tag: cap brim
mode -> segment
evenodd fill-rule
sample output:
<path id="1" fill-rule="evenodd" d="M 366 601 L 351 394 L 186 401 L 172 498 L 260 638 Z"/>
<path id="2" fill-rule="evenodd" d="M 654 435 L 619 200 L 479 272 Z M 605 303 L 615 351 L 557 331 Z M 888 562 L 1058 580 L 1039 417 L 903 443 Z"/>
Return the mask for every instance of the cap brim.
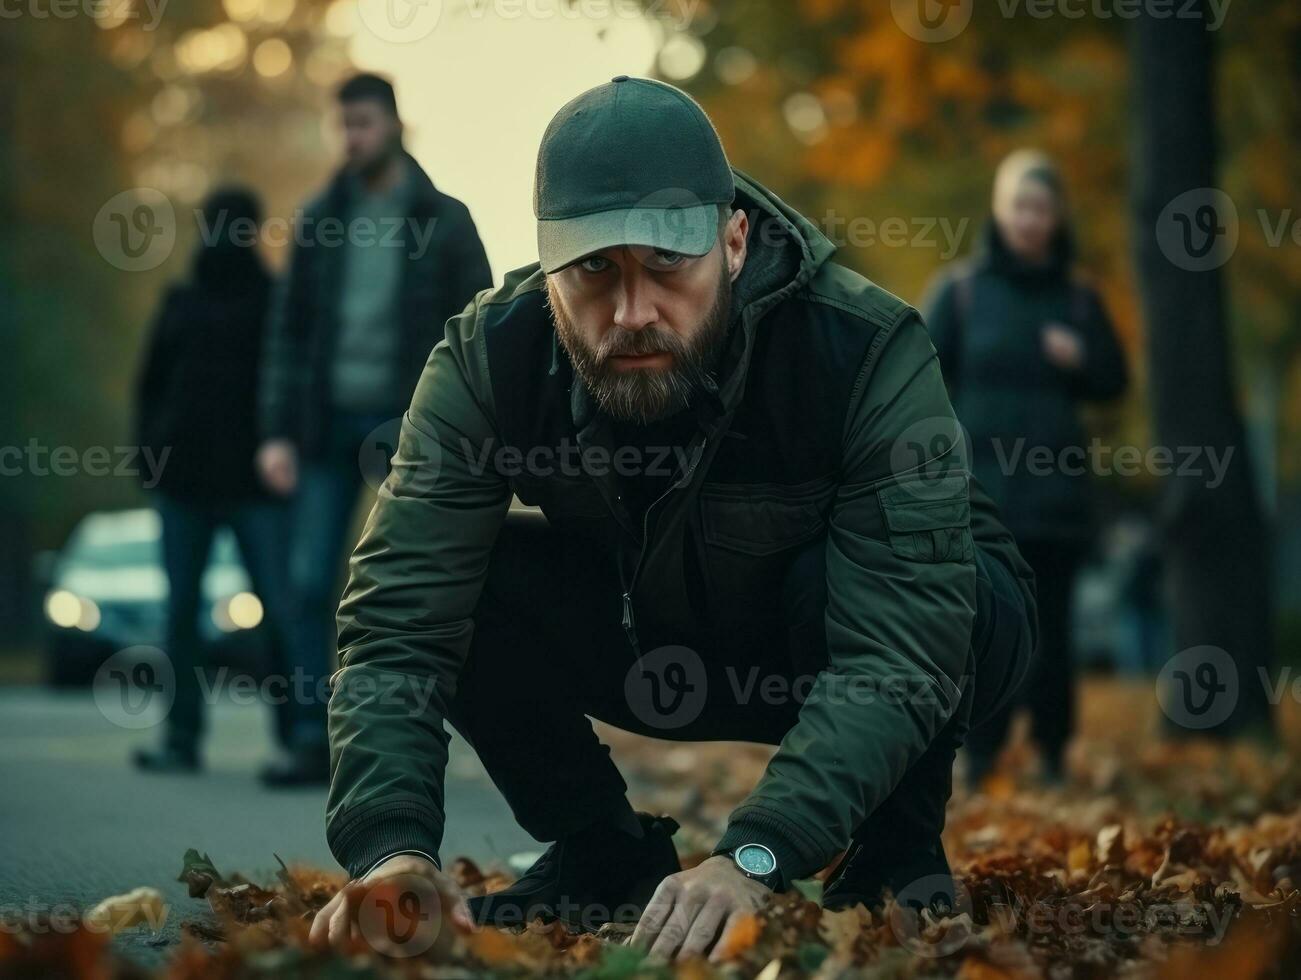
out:
<path id="1" fill-rule="evenodd" d="M 718 237 L 719 207 L 716 203 L 676 208 L 634 208 L 595 213 L 571 218 L 539 220 L 537 233 L 539 257 L 542 270 L 549 274 L 601 250 L 617 246 L 638 245 L 693 256 L 708 254 Z"/>

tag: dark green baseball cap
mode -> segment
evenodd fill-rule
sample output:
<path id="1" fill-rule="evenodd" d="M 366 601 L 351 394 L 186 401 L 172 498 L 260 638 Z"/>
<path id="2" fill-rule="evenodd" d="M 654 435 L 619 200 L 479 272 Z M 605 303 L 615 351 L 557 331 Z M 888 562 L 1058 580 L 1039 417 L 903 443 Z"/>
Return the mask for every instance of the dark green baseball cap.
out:
<path id="1" fill-rule="evenodd" d="M 622 245 L 641 245 L 694 256 L 707 254 L 717 239 L 720 206 L 730 205 L 736 192 L 733 175 L 717 132 L 701 107 L 684 91 L 652 79 L 618 76 L 610 82 L 586 91 L 565 105 L 553 118 L 544 135 L 538 156 L 533 207 L 538 221 L 538 249 L 542 269 L 549 274 L 601 249 Z"/>

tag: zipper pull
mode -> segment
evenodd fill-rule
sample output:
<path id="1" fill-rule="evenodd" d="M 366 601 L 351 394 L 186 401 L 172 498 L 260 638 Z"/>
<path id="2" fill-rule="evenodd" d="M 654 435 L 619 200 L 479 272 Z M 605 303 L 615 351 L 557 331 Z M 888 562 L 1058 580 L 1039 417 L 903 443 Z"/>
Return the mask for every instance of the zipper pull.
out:
<path id="1" fill-rule="evenodd" d="M 640 658 L 639 642 L 637 636 L 631 596 L 625 591 L 622 595 L 622 626 L 626 634 L 635 657 Z"/>

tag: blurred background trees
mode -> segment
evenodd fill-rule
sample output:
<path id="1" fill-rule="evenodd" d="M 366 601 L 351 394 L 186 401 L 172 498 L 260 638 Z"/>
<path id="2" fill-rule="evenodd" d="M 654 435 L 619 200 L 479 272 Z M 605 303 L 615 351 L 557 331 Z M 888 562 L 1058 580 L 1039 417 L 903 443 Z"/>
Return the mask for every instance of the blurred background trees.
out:
<path id="1" fill-rule="evenodd" d="M 1137 389 L 1124 404 L 1093 419 L 1095 431 L 1113 443 L 1149 445 L 1148 335 L 1141 309 L 1130 211 L 1138 80 L 1132 67 L 1135 23 L 1121 17 L 1033 17 L 1012 1 L 975 4 L 969 28 L 945 43 L 921 43 L 900 30 L 890 3 L 835 0 L 700 2 L 654 0 L 655 72 L 698 96 L 717 122 L 733 160 L 817 220 L 904 219 L 909 244 L 846 244 L 840 258 L 914 303 L 951 250 L 938 222 L 958 231 L 958 255 L 971 249 L 986 214 L 993 165 L 1015 146 L 1038 145 L 1061 160 L 1080 220 L 1082 263 L 1103 290 L 1132 360 Z M 128 395 L 142 333 L 160 288 L 184 270 L 193 231 L 179 220 L 179 246 L 152 271 L 125 275 L 97 254 L 89 231 L 100 206 L 127 187 L 154 186 L 185 208 L 217 182 L 240 179 L 260 189 L 272 215 L 287 216 L 335 167 L 328 110 L 332 86 L 356 59 L 358 29 L 353 0 L 170 0 L 154 24 L 144 0 L 110 0 L 93 16 L 12 19 L 0 30 L 5 216 L 0 238 L 14 353 L 6 360 L 8 445 L 118 445 L 126 442 Z M 1261 504 L 1274 540 L 1279 581 L 1301 577 L 1301 247 L 1287 234 L 1271 243 L 1271 230 L 1295 221 L 1301 151 L 1301 9 L 1286 0 L 1238 1 L 1215 34 L 1220 186 L 1237 205 L 1240 236 L 1237 252 L 1224 269 L 1224 322 Z M 140 501 L 134 480 L 79 477 L 4 480 L 8 577 L 22 576 L 32 549 L 56 545 L 82 512 Z M 406 102 L 470 99 L 492 79 L 516 93 L 568 54 L 540 44 L 532 61 L 484 58 L 455 66 L 456 75 L 407 76 L 413 45 L 393 60 L 400 99 Z M 1158 480 L 1146 476 L 1105 480 L 1113 507 L 1152 507 Z M 462 10 L 488 0 L 444 0 L 443 29 L 487 29 Z M 474 207 L 495 190 L 451 187 Z M 476 132 L 439 134 L 475 153 Z M 593 23 L 592 36 L 617 52 L 615 32 Z M 937 222 L 927 241 L 916 245 L 917 219 Z M 490 252 L 505 233 L 480 221 Z M 493 128 L 495 112 L 483 110 L 482 127 Z"/>

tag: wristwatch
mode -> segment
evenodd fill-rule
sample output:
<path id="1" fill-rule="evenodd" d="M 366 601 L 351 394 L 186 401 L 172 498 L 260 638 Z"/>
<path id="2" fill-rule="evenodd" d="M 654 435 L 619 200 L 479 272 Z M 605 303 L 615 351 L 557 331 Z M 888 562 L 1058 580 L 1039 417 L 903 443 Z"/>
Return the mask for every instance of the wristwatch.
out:
<path id="1" fill-rule="evenodd" d="M 775 892 L 781 890 L 783 883 L 783 877 L 774 854 L 766 845 L 755 843 L 747 843 L 734 848 L 730 854 L 736 866 L 747 877 L 760 882 Z"/>

